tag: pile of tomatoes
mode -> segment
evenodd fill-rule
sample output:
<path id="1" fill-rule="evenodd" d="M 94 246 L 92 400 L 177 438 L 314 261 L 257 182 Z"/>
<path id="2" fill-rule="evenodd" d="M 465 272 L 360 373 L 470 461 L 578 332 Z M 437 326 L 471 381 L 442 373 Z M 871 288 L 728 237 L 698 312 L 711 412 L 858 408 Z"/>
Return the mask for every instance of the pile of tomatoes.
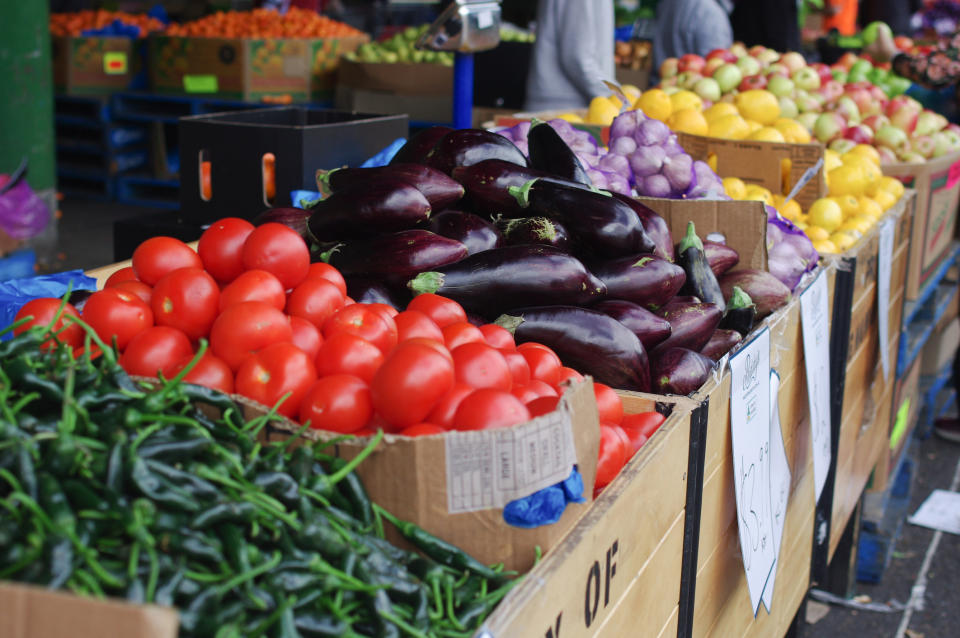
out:
<path id="1" fill-rule="evenodd" d="M 115 345 L 122 367 L 132 375 L 173 377 L 194 359 L 201 340 L 208 340 L 209 348 L 184 377 L 186 381 L 245 396 L 313 428 L 362 436 L 381 430 L 407 436 L 438 434 L 450 430 L 476 430 L 509 427 L 554 410 L 567 383 L 584 380 L 578 372 L 563 365 L 552 349 L 537 343 L 516 344 L 511 333 L 497 324 L 473 325 L 458 302 L 434 294 L 417 295 L 402 312 L 386 304 L 353 302 L 340 273 L 327 263 L 311 263 L 308 247 L 299 234 L 282 224 L 268 223 L 257 227 L 239 218 L 225 218 L 209 226 L 194 249 L 170 236 L 147 239 L 134 252 L 131 266 L 117 271 L 77 309 L 68 303 L 63 312 L 82 317 L 105 343 Z M 625 415 L 620 396 L 607 385 L 593 383 L 601 424 L 600 460 L 596 487 L 606 486 L 664 419 L 657 413 Z M 34 317 L 16 331 L 50 323 L 61 302 L 57 298 L 31 300 L 20 309 L 16 318 Z M 76 348 L 84 346 L 84 333 L 78 325 L 61 318 L 59 339 Z"/>
<path id="2" fill-rule="evenodd" d="M 161 21 L 144 14 L 132 14 L 118 11 L 96 10 L 85 10 L 75 12 L 51 14 L 49 23 L 51 34 L 55 36 L 80 36 L 84 31 L 104 28 L 116 21 L 139 28 L 139 36 L 144 37 L 153 31 L 161 31 L 166 27 Z"/>
<path id="3" fill-rule="evenodd" d="M 176 36 L 240 38 L 324 38 L 358 36 L 364 33 L 347 24 L 322 16 L 315 12 L 295 7 L 291 7 L 284 16 L 270 9 L 255 9 L 251 11 L 234 11 L 218 12 L 187 23 L 170 25 L 166 34 Z"/>

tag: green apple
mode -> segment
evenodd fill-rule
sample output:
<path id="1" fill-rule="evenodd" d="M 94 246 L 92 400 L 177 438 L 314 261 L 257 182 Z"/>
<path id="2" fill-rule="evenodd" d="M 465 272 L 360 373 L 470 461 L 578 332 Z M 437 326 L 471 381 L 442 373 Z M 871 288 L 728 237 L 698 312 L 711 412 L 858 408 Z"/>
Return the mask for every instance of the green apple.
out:
<path id="1" fill-rule="evenodd" d="M 726 93 L 738 86 L 742 80 L 743 76 L 741 69 L 735 64 L 731 63 L 727 63 L 716 69 L 712 76 L 719 86 L 722 93 Z"/>

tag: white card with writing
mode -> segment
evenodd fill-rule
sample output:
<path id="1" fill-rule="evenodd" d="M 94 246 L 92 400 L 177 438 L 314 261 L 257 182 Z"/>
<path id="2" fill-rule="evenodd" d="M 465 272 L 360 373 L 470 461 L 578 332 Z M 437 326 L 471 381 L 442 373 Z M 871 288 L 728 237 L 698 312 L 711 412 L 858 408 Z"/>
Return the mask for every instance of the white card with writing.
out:
<path id="1" fill-rule="evenodd" d="M 815 500 L 819 499 L 825 484 L 831 460 L 831 418 L 829 348 L 829 302 L 826 276 L 822 273 L 800 296 L 801 306 L 802 331 L 809 411 L 811 418 L 811 432 L 815 486 Z"/>
<path id="2" fill-rule="evenodd" d="M 889 307 L 893 244 L 895 224 L 893 219 L 889 219 L 880 227 L 878 262 L 878 281 L 877 285 L 879 342 L 880 355 L 884 379 L 888 379 L 890 367 L 888 349 L 889 337 Z"/>
<path id="3" fill-rule="evenodd" d="M 739 535 L 744 567 L 754 615 L 758 612 L 762 594 L 775 560 L 775 551 L 773 539 L 769 472 L 770 454 L 770 331 L 765 327 L 753 340 L 744 346 L 729 361 L 731 372 L 731 426 L 734 478 Z"/>
<path id="4" fill-rule="evenodd" d="M 779 561 L 783 531 L 789 499 L 791 480 L 791 473 L 784 443 L 779 415 L 779 405 L 778 396 L 780 385 L 780 376 L 772 369 L 770 375 L 770 447 L 769 480 L 770 484 L 772 527 L 776 559 L 762 597 L 763 603 L 768 613 L 771 613 L 774 588 Z"/>

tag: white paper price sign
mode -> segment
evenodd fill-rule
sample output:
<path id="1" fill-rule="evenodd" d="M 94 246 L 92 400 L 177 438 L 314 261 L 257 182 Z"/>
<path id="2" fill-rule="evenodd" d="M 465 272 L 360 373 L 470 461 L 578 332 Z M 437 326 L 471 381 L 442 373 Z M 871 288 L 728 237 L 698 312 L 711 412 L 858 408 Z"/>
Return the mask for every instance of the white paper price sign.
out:
<path id="1" fill-rule="evenodd" d="M 770 376 L 770 453 L 769 476 L 771 503 L 770 511 L 772 518 L 773 539 L 776 558 L 762 596 L 763 603 L 768 613 L 772 611 L 772 602 L 781 546 L 782 536 L 789 499 L 791 480 L 791 473 L 783 439 L 779 414 L 778 396 L 780 385 L 780 376 L 771 369 Z"/>
<path id="2" fill-rule="evenodd" d="M 878 316 L 879 342 L 881 361 L 884 379 L 888 378 L 890 369 L 888 349 L 889 309 L 892 251 L 893 252 L 894 219 L 889 219 L 880 227 L 878 263 L 878 293 Z"/>
<path id="3" fill-rule="evenodd" d="M 811 422 L 815 487 L 815 497 L 818 501 L 824 487 L 831 460 L 831 435 L 829 340 L 829 302 L 826 276 L 822 272 L 817 278 L 800 296 L 803 344 L 808 397 L 808 404 Z"/>
<path id="4" fill-rule="evenodd" d="M 776 558 L 771 512 L 770 451 L 770 331 L 765 328 L 749 343 L 730 359 L 731 377 L 731 431 L 737 516 L 740 544 L 753 613 L 757 613 L 766 584 Z"/>

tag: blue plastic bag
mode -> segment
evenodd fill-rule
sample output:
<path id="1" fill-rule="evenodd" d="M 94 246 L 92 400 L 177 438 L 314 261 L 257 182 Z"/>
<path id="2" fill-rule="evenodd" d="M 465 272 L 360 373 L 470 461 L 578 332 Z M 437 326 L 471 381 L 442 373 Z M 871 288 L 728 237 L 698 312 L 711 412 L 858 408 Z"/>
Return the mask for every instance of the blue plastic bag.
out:
<path id="1" fill-rule="evenodd" d="M 361 167 L 378 167 L 387 165 L 400 149 L 407 141 L 405 138 L 398 138 L 385 148 L 361 164 Z"/>
<path id="2" fill-rule="evenodd" d="M 575 465 L 567 479 L 522 498 L 510 502 L 504 507 L 503 516 L 505 522 L 512 526 L 524 528 L 532 528 L 555 523 L 560 519 L 568 503 L 572 502 L 581 503 L 585 501 L 583 495 L 584 487 L 582 477 Z"/>
<path id="3" fill-rule="evenodd" d="M 10 325 L 19 310 L 24 304 L 32 299 L 43 297 L 61 297 L 66 293 L 71 282 L 73 290 L 96 290 L 96 279 L 86 276 L 82 270 L 74 270 L 65 272 L 0 282 L 0 323 L 4 328 Z M 6 333 L 1 338 L 6 341 L 12 337 L 12 333 Z"/>

